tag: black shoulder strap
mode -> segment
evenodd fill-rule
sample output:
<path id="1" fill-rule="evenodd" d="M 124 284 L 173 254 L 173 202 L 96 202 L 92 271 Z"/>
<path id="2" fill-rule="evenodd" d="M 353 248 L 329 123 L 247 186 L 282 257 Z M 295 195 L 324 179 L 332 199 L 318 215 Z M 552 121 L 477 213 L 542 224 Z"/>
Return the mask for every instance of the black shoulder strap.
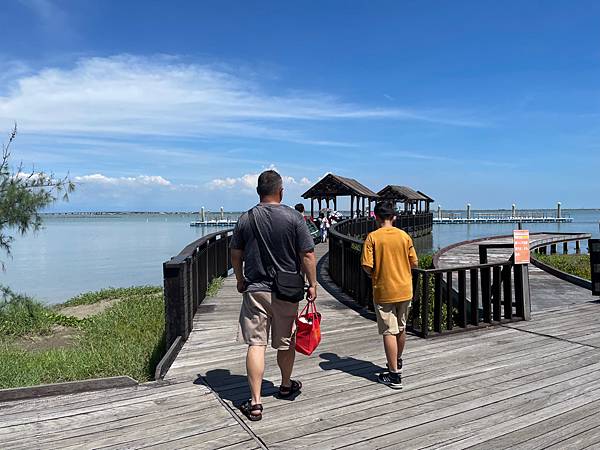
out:
<path id="1" fill-rule="evenodd" d="M 254 207 L 248 211 L 249 219 L 253 234 L 258 244 L 260 256 L 263 264 L 268 274 L 274 277 L 276 269 L 277 271 L 276 263 L 271 253 L 266 244 L 258 226 L 254 212 Z"/>

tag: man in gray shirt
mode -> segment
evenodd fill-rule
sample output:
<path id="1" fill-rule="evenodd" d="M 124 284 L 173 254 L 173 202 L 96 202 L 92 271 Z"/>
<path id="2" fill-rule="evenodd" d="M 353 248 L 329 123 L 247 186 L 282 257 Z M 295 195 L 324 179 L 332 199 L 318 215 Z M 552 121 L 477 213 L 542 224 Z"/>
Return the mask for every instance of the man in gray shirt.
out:
<path id="1" fill-rule="evenodd" d="M 231 259 L 237 282 L 237 290 L 244 295 L 239 320 L 240 336 L 248 346 L 246 365 L 251 398 L 239 407 L 250 420 L 256 421 L 262 418 L 261 388 L 264 371 L 265 352 L 269 334 L 271 335 L 271 346 L 277 350 L 277 361 L 281 372 L 282 380 L 279 392 L 280 397 L 291 397 L 300 392 L 302 385 L 300 381 L 291 379 L 295 355 L 294 339 L 295 322 L 298 312 L 298 304 L 279 299 L 272 291 L 273 278 L 263 263 L 260 252 L 248 215 L 244 213 L 238 220 L 231 242 Z M 307 301 L 315 301 L 317 297 L 316 274 L 316 265 L 313 240 L 301 214 L 282 203 L 283 189 L 281 176 L 273 170 L 267 170 L 259 176 L 257 190 L 261 202 L 253 208 L 258 228 L 279 270 L 287 272 L 303 272 L 308 280 Z"/>

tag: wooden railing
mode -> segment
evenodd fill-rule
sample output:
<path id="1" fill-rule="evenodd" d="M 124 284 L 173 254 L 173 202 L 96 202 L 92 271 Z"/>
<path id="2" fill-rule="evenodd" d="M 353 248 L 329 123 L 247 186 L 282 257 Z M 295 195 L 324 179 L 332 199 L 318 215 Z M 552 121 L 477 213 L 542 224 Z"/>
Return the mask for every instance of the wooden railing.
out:
<path id="1" fill-rule="evenodd" d="M 530 315 L 529 300 L 529 288 L 527 268 L 522 265 L 515 265 L 511 260 L 502 263 L 482 264 L 465 267 L 434 269 L 413 269 L 413 296 L 412 313 L 409 319 L 409 330 L 422 337 L 456 331 L 462 331 L 489 325 L 508 322 L 526 320 Z"/>
<path id="2" fill-rule="evenodd" d="M 576 255 L 581 253 L 581 241 L 587 241 L 592 235 L 588 233 L 577 234 L 571 233 L 564 233 L 564 238 L 559 241 L 554 240 L 540 241 L 535 243 L 532 247 L 531 261 L 533 265 L 559 278 L 574 284 L 585 289 L 592 290 L 592 281 L 562 271 L 539 260 L 537 255 L 556 254 L 569 254 L 572 249 Z M 574 243 L 574 247 L 569 247 L 569 243 Z"/>
<path id="3" fill-rule="evenodd" d="M 211 281 L 217 277 L 226 277 L 231 266 L 229 247 L 232 234 L 232 228 L 207 235 L 195 241 L 183 249 L 179 254 L 163 264 L 165 312 L 165 325 L 166 347 L 170 348 L 177 340 L 186 341 L 193 327 L 193 319 L 198 307 L 206 296 L 207 289 Z"/>
<path id="4" fill-rule="evenodd" d="M 408 325 L 410 331 L 422 337 L 427 337 L 432 335 L 471 329 L 475 327 L 526 319 L 529 315 L 529 289 L 527 269 L 520 265 L 514 265 L 510 260 L 505 262 L 439 269 L 413 269 L 413 303 Z M 374 222 L 367 219 L 355 219 L 338 223 L 331 229 L 329 241 L 329 273 L 332 280 L 359 305 L 373 310 L 371 280 L 363 270 L 360 263 L 363 241 L 361 237 L 376 227 Z"/>

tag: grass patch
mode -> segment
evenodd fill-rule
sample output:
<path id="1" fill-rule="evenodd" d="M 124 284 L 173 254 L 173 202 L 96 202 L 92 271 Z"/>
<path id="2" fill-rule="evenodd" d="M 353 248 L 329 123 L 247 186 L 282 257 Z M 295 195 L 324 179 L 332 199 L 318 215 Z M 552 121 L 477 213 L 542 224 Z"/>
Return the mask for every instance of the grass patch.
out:
<path id="1" fill-rule="evenodd" d="M 77 327 L 82 323 L 79 319 L 62 315 L 32 298 L 25 295 L 15 293 L 5 287 L 0 287 L 0 340 L 6 340 L 7 337 L 19 337 L 27 334 L 44 335 L 49 334 L 55 326 L 60 325 L 70 327 Z"/>
<path id="2" fill-rule="evenodd" d="M 206 297 L 211 297 L 215 296 L 222 287 L 224 282 L 224 277 L 217 277 L 212 279 L 212 280 L 209 284 L 208 289 L 207 287 Z"/>
<path id="3" fill-rule="evenodd" d="M 164 304 L 161 287 L 142 286 L 122 289 L 109 289 L 76 297 L 65 303 L 70 306 L 92 303 L 108 299 L 119 299 L 120 301 L 102 313 L 85 319 L 75 319 L 58 314 L 54 310 L 24 296 L 5 296 L 0 312 L 0 388 L 7 388 L 120 375 L 128 375 L 139 381 L 152 380 L 154 368 L 164 353 Z M 28 334 L 48 334 L 57 324 L 78 328 L 79 332 L 73 345 L 67 348 L 55 348 L 43 350 L 24 350 L 15 345 L 16 338 Z"/>
<path id="4" fill-rule="evenodd" d="M 87 304 L 93 304 L 101 301 L 124 298 L 129 296 L 148 295 L 153 295 L 158 293 L 162 293 L 162 287 L 156 286 L 135 286 L 137 287 L 117 288 L 109 288 L 93 292 L 84 293 L 72 298 L 61 305 L 56 305 L 59 307 L 75 306 Z"/>
<path id="5" fill-rule="evenodd" d="M 534 256 L 542 262 L 559 270 L 591 281 L 590 255 L 586 254 L 560 254 L 548 255 L 538 254 Z"/>

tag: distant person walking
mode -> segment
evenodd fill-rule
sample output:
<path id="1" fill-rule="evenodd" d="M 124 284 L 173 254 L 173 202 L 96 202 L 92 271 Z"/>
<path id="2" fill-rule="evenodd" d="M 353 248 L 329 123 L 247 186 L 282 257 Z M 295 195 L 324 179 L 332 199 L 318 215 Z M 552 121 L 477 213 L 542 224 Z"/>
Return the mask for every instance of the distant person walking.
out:
<path id="1" fill-rule="evenodd" d="M 261 388 L 264 371 L 266 347 L 270 333 L 271 346 L 277 350 L 277 361 L 282 377 L 279 393 L 279 397 L 291 397 L 300 392 L 302 385 L 300 381 L 291 379 L 295 356 L 294 334 L 295 322 L 298 312 L 298 302 L 283 301 L 275 292 L 279 273 L 293 274 L 301 271 L 306 275 L 309 284 L 306 297 L 309 302 L 317 299 L 316 268 L 313 240 L 300 213 L 281 203 L 283 196 L 282 177 L 274 170 L 268 170 L 259 175 L 257 190 L 261 202 L 239 218 L 234 231 L 231 243 L 231 259 L 237 282 L 237 291 L 244 294 L 239 319 L 239 336 L 248 346 L 246 365 L 251 398 L 239 407 L 251 421 L 261 420 L 262 416 Z M 300 285 L 300 295 L 302 296 L 302 285 Z"/>
<path id="2" fill-rule="evenodd" d="M 374 212 L 380 228 L 370 233 L 364 243 L 361 263 L 364 269 L 372 278 L 374 304 L 379 332 L 383 337 L 384 350 L 386 354 L 388 371 L 379 374 L 378 381 L 395 389 L 401 389 L 402 358 L 406 337 L 406 325 L 409 308 L 413 296 L 412 279 L 412 268 L 418 267 L 418 260 L 411 237 L 404 231 L 394 226 L 395 212 L 393 205 L 388 202 L 378 202 L 375 207 Z"/>
<path id="3" fill-rule="evenodd" d="M 319 221 L 320 239 L 322 243 L 326 243 L 327 242 L 329 227 L 330 229 L 330 223 L 329 219 L 326 214 L 322 213 L 320 213 L 319 217 Z"/>
<path id="4" fill-rule="evenodd" d="M 312 222 L 313 220 L 314 219 L 310 216 L 307 216 L 305 213 L 305 208 L 303 204 L 301 203 L 299 203 L 294 206 L 294 209 L 300 213 L 305 221 L 306 222 Z"/>

